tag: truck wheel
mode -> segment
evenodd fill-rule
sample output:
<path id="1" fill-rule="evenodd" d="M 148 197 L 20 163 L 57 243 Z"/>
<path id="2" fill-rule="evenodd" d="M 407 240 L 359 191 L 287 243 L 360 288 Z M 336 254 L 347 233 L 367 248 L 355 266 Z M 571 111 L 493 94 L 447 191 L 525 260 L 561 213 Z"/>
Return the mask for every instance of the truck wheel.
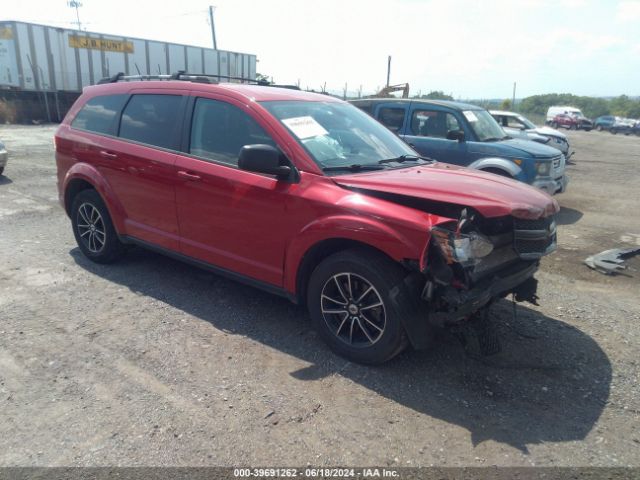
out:
<path id="1" fill-rule="evenodd" d="M 570 125 L 570 130 L 577 130 L 577 126 L 575 124 L 571 124 L 573 125 Z"/>
<path id="2" fill-rule="evenodd" d="M 599 125 L 596 127 L 597 131 L 601 132 L 603 129 L 601 125 Z"/>
<path id="3" fill-rule="evenodd" d="M 333 254 L 320 263 L 312 273 L 309 282 L 307 296 L 307 303 L 314 326 L 326 343 L 337 353 L 353 361 L 368 364 L 380 364 L 397 355 L 407 346 L 408 342 L 401 320 L 402 307 L 393 299 L 403 295 L 389 295 L 395 287 L 406 288 L 402 282 L 405 275 L 404 270 L 396 263 L 381 254 L 363 249 L 352 249 Z"/>
<path id="4" fill-rule="evenodd" d="M 101 197 L 94 189 L 84 190 L 77 194 L 73 201 L 70 214 L 74 236 L 80 249 L 87 258 L 96 263 L 111 263 L 118 259 L 125 251 L 125 246 L 120 242 L 105 204 Z"/>
<path id="5" fill-rule="evenodd" d="M 509 173 L 503 170 L 496 168 L 487 168 L 482 170 L 482 171 L 509 178 L 513 178 Z"/>
<path id="6" fill-rule="evenodd" d="M 617 135 L 617 130 L 615 128 L 611 128 L 610 131 L 611 133 L 615 135 L 616 133 Z"/>
<path id="7" fill-rule="evenodd" d="M 2 175 L 4 171 L 4 168 L 6 167 L 0 167 L 0 175 Z"/>

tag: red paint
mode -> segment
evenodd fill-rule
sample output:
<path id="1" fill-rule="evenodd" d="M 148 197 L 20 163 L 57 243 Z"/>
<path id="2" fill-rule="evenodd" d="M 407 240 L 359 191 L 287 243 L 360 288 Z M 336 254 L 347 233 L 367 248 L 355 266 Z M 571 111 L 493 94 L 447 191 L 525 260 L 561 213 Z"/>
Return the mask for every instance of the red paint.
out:
<path id="1" fill-rule="evenodd" d="M 522 183 L 474 170 L 438 165 L 332 177 L 326 177 L 288 131 L 257 102 L 264 100 L 295 100 L 340 102 L 332 97 L 291 90 L 242 85 L 212 85 L 184 82 L 122 82 L 87 88 L 56 132 L 56 154 L 60 198 L 64 205 L 65 193 L 71 182 L 80 179 L 92 184 L 105 200 L 118 232 L 175 251 L 296 293 L 296 278 L 301 261 L 310 248 L 327 239 L 348 239 L 372 246 L 398 261 L 407 259 L 424 262 L 423 253 L 428 242 L 430 226 L 451 220 L 343 188 L 348 186 L 471 206 L 487 217 L 514 215 L 536 217 L 558 211 L 558 204 L 547 195 Z M 121 93 L 177 93 L 212 98 L 232 103 L 254 118 L 274 140 L 300 172 L 300 183 L 292 183 L 189 156 L 70 128 L 70 122 L 88 99 L 98 95 Z"/>

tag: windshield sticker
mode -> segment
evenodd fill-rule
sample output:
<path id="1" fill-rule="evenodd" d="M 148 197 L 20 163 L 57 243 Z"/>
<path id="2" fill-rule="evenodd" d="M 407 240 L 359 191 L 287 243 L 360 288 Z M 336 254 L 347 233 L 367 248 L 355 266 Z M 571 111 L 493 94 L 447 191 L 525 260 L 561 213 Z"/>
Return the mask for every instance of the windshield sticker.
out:
<path id="1" fill-rule="evenodd" d="M 463 111 L 463 113 L 467 120 L 471 122 L 477 122 L 478 120 L 477 116 L 475 115 L 473 111 Z"/>
<path id="2" fill-rule="evenodd" d="M 281 121 L 301 140 L 314 137 L 328 135 L 328 133 L 312 116 L 304 116 L 285 119 Z"/>

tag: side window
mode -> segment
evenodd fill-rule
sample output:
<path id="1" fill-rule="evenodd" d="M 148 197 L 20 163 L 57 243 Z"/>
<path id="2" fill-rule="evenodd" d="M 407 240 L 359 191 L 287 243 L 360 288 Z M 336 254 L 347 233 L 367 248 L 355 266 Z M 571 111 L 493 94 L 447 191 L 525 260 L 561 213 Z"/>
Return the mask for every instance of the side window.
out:
<path id="1" fill-rule="evenodd" d="M 405 110 L 400 108 L 394 108 L 384 107 L 379 109 L 378 120 L 392 131 L 397 133 L 402 127 L 404 122 Z"/>
<path id="2" fill-rule="evenodd" d="M 237 166 L 239 152 L 243 146 L 254 144 L 265 144 L 276 146 L 275 142 L 271 138 L 254 119 L 240 109 L 225 102 L 198 97 L 193 114 L 190 141 L 189 153 L 202 158 L 210 159 Z"/>
<path id="3" fill-rule="evenodd" d="M 411 122 L 411 129 L 414 135 L 420 136 L 442 138 L 446 138 L 448 133 L 451 131 L 461 130 L 456 118 L 453 114 L 441 111 L 423 110 L 415 110 L 412 115 Z"/>
<path id="4" fill-rule="evenodd" d="M 108 95 L 95 97 L 88 100 L 72 121 L 71 126 L 77 129 L 103 134 L 111 135 L 115 134 L 116 119 L 129 95 Z"/>
<path id="5" fill-rule="evenodd" d="M 139 94 L 133 96 L 124 109 L 120 126 L 119 137 L 163 148 L 175 148 L 177 130 L 181 127 L 176 121 L 176 117 L 180 110 L 183 97 L 178 95 Z"/>
<path id="6" fill-rule="evenodd" d="M 505 126 L 518 129 L 523 129 L 526 127 L 525 126 L 518 118 L 509 116 L 511 117 L 507 117 L 507 121 L 506 125 L 502 125 Z"/>

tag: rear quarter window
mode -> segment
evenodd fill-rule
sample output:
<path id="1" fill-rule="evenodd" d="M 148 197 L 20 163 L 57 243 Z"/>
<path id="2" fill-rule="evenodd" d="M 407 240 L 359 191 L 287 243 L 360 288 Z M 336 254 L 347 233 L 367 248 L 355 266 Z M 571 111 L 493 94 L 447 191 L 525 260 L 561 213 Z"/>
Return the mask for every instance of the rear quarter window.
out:
<path id="1" fill-rule="evenodd" d="M 71 126 L 74 128 L 101 134 L 114 135 L 115 133 L 117 122 L 120 112 L 128 97 L 126 94 L 99 96 L 89 99 L 81 109 L 73 120 Z"/>

